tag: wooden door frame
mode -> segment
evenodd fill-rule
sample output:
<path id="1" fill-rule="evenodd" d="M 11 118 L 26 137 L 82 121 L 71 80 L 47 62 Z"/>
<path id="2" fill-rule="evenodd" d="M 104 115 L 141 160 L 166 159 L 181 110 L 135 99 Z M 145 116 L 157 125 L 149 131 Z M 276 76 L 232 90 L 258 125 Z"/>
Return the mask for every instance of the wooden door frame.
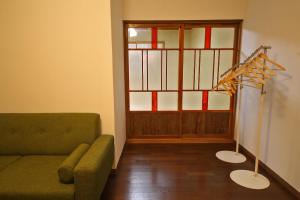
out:
<path id="1" fill-rule="evenodd" d="M 124 69 L 125 91 L 125 98 L 126 120 L 126 134 L 127 142 L 132 143 L 194 143 L 221 142 L 219 143 L 233 142 L 235 122 L 236 113 L 235 113 L 237 101 L 236 100 L 236 96 L 235 94 L 231 100 L 231 104 L 230 106 L 232 114 L 230 118 L 229 127 L 229 133 L 223 137 L 217 136 L 215 137 L 211 135 L 199 137 L 189 137 L 183 138 L 180 129 L 180 137 L 172 137 L 163 136 L 159 138 L 150 136 L 141 138 L 135 138 L 133 139 L 129 138 L 128 130 L 129 122 L 129 112 L 134 112 L 129 110 L 129 75 L 128 52 L 128 28 L 144 28 L 159 27 L 178 28 L 180 32 L 182 24 L 185 27 L 203 27 L 207 26 L 218 27 L 226 27 L 230 26 L 235 28 L 234 49 L 237 52 L 233 54 L 233 65 L 239 62 L 240 58 L 241 41 L 242 27 L 243 19 L 231 19 L 229 20 L 153 20 L 123 20 L 123 31 L 124 53 Z M 180 116 L 182 115 L 182 111 L 178 110 L 179 111 L 158 111 L 161 113 L 169 113 L 180 112 Z M 179 52 L 180 50 L 180 45 L 183 41 L 182 33 L 179 33 Z M 217 112 L 214 110 L 208 110 L 204 112 Z M 179 58 L 179 62 L 183 62 L 183 58 Z M 136 112 L 150 112 L 148 111 L 135 111 Z M 178 75 L 182 77 L 182 76 L 179 71 Z"/>

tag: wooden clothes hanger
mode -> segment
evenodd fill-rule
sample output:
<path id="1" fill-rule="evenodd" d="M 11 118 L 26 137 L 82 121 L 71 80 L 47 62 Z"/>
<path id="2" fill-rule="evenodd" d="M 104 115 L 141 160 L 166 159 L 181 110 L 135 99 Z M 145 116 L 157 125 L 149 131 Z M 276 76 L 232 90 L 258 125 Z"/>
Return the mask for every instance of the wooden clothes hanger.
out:
<path id="1" fill-rule="evenodd" d="M 263 53 L 259 53 L 257 56 L 245 63 L 244 63 L 238 67 L 234 68 L 223 75 L 223 77 L 213 89 L 216 90 L 220 88 L 226 91 L 231 97 L 237 90 L 237 86 L 247 86 L 256 88 L 261 89 L 265 82 L 278 74 L 273 70 L 280 70 L 285 71 L 286 69 L 281 65 L 270 59 L 267 55 Z M 272 64 L 276 69 L 269 67 L 264 63 L 268 63 L 267 62 Z M 240 79 L 241 75 L 244 78 Z M 247 84 L 243 82 L 249 83 Z"/>
<path id="2" fill-rule="evenodd" d="M 263 53 L 261 53 L 257 56 L 261 58 L 262 58 L 267 61 L 269 62 L 278 68 L 283 71 L 286 71 L 286 68 L 272 60 L 265 54 Z"/>

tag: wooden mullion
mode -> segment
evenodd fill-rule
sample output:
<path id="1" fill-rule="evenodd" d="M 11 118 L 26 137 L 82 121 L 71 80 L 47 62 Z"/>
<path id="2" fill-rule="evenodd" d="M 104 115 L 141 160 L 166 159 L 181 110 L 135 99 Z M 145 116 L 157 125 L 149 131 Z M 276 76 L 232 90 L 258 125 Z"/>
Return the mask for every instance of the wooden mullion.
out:
<path id="1" fill-rule="evenodd" d="M 147 69 L 147 81 L 146 83 L 147 87 L 147 91 L 149 89 L 148 82 L 148 75 L 149 69 L 148 71 L 149 65 L 149 59 L 148 50 L 146 51 L 147 63 L 146 67 Z"/>
<path id="2" fill-rule="evenodd" d="M 182 103 L 183 97 L 182 99 L 183 93 L 182 94 L 183 84 L 183 68 L 184 48 L 184 27 L 182 24 L 179 29 L 179 67 L 178 88 L 179 92 L 178 93 L 178 102 L 179 120 L 179 137 L 182 137 Z"/>
<path id="3" fill-rule="evenodd" d="M 123 32 L 124 42 L 123 40 L 124 48 L 124 72 L 125 90 L 125 109 L 126 117 L 125 121 L 126 129 L 126 136 L 128 139 L 129 135 L 129 122 L 130 124 L 129 115 L 130 110 L 129 99 L 129 64 L 128 53 L 129 55 L 128 46 L 128 25 L 127 23 L 123 23 Z"/>
<path id="4" fill-rule="evenodd" d="M 201 50 L 199 50 L 199 62 L 198 75 L 198 90 L 200 90 L 200 80 L 201 82 L 200 78 L 201 72 L 200 74 L 201 64 Z"/>
<path id="5" fill-rule="evenodd" d="M 144 52 L 142 49 L 142 90 L 144 90 L 144 65 L 143 67 L 144 63 L 144 58 L 143 60 L 144 56 L 143 52 Z"/>
<path id="6" fill-rule="evenodd" d="M 215 73 L 214 75 L 215 71 L 215 50 L 213 50 L 213 66 L 212 79 L 212 89 L 214 86 L 214 81 Z"/>
<path id="7" fill-rule="evenodd" d="M 139 51 L 144 50 L 151 51 L 166 50 L 173 51 L 171 50 L 176 51 L 180 50 L 178 49 L 180 48 L 158 48 L 154 49 L 150 48 L 132 48 L 129 50 L 134 51 Z M 231 48 L 230 50 L 232 50 Z"/>
<path id="8" fill-rule="evenodd" d="M 193 89 L 195 89 L 195 79 L 196 73 L 195 75 L 196 71 L 196 50 L 194 50 L 194 64 L 193 77 Z"/>
<path id="9" fill-rule="evenodd" d="M 163 55 L 162 51 L 164 50 L 160 50 L 161 54 L 161 91 L 163 87 L 162 84 L 163 86 L 163 76 L 162 72 L 163 68 Z"/>
<path id="10" fill-rule="evenodd" d="M 237 50 L 234 48 L 208 48 L 210 49 L 204 48 L 184 48 L 184 50 L 217 50 L 215 51 L 220 50 Z"/>
<path id="11" fill-rule="evenodd" d="M 184 39 L 184 30 L 183 26 L 180 26 L 179 33 L 179 64 L 178 83 L 178 92 L 179 90 L 178 97 L 178 111 L 182 111 L 182 97 L 183 79 L 183 57 Z"/>
<path id="12" fill-rule="evenodd" d="M 166 60 L 166 66 L 165 64 L 166 75 L 166 81 L 165 79 L 166 83 L 166 91 L 167 89 L 167 77 L 168 79 L 167 72 L 168 71 L 167 68 L 168 61 L 167 63 L 168 57 L 167 59 L 168 53 L 167 49 L 166 51 L 166 58 L 165 56 Z"/>
<path id="13" fill-rule="evenodd" d="M 220 62 L 221 52 L 222 51 L 218 50 L 218 64 L 217 68 L 218 66 L 217 71 L 217 85 L 219 81 L 219 74 Z"/>

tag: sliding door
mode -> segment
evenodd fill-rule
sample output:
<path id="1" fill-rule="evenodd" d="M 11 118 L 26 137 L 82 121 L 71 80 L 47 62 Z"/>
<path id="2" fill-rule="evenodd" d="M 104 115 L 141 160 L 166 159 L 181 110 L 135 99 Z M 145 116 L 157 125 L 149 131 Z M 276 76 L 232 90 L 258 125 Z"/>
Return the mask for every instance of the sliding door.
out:
<path id="1" fill-rule="evenodd" d="M 234 96 L 229 96 L 222 91 L 213 88 L 220 79 L 222 74 L 236 63 L 238 56 L 240 21 L 200 22 L 186 22 L 137 23 L 129 22 L 124 23 L 125 64 L 127 135 L 127 139 L 168 138 L 207 138 L 207 140 L 214 138 L 224 138 L 231 139 L 234 125 Z"/>

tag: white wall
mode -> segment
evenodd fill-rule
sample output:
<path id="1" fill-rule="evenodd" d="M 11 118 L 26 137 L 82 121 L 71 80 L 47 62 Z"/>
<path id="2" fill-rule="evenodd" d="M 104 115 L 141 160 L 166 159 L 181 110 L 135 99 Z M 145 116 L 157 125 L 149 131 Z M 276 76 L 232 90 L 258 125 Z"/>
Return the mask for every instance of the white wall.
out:
<path id="1" fill-rule="evenodd" d="M 300 161 L 299 157 L 300 153 L 300 80 L 299 76 L 300 72 L 300 39 L 299 35 L 300 29 L 300 1 L 296 0 L 289 0 L 285 1 L 277 0 L 250 0 L 248 2 L 246 16 L 244 26 L 242 44 L 242 53 L 248 55 L 261 44 L 271 45 L 273 49 L 269 51 L 269 56 L 286 67 L 287 73 L 279 73 L 277 77 L 269 83 L 266 89 L 267 93 L 265 106 L 263 136 L 261 148 L 262 157 L 262 161 L 300 192 Z M 243 93 L 242 114 L 241 118 L 242 122 L 242 145 L 253 153 L 255 148 L 258 99 L 259 93 L 252 89 L 245 89 Z"/>
<path id="2" fill-rule="evenodd" d="M 246 0 L 228 0 L 224 1 L 220 0 L 184 0 L 186 1 L 178 0 L 127 0 L 124 4 L 124 19 L 129 20 L 192 20 L 215 19 L 240 19 L 244 17 L 244 13 L 246 4 Z"/>
<path id="3" fill-rule="evenodd" d="M 115 153 L 115 167 L 116 167 L 120 158 L 126 139 L 126 124 L 125 101 L 124 66 L 124 58 L 123 35 L 123 26 L 122 22 L 123 16 L 122 8 L 123 4 L 123 0 L 111 0 L 111 10 L 112 32 L 112 42 L 113 68 L 114 90 L 115 124 L 115 135 L 118 135 L 115 138 L 115 148 L 116 146 Z"/>

